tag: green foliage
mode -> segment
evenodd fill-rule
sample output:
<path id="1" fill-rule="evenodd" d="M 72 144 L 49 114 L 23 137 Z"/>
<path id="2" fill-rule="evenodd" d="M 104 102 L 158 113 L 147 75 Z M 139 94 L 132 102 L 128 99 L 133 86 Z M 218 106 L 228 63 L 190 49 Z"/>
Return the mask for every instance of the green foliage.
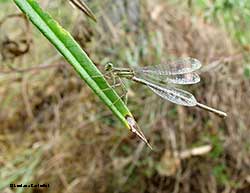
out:
<path id="1" fill-rule="evenodd" d="M 220 157 L 223 153 L 224 150 L 221 142 L 218 136 L 212 136 L 211 135 L 210 140 L 212 144 L 213 149 L 210 153 L 210 157 L 214 159 L 216 159 Z"/>
<path id="2" fill-rule="evenodd" d="M 145 164 L 145 169 L 143 170 L 144 176 L 148 177 L 148 178 L 152 177 L 155 171 L 157 166 L 152 157 L 149 157 L 145 159 L 142 163 L 144 166 Z"/>
<path id="3" fill-rule="evenodd" d="M 219 184 L 223 185 L 228 184 L 230 180 L 228 175 L 226 171 L 226 166 L 223 164 L 219 164 L 221 165 L 216 165 L 218 166 L 214 167 L 212 172 L 213 174 L 216 178 Z"/>
<path id="4" fill-rule="evenodd" d="M 248 64 L 246 67 L 245 65 L 244 72 L 244 76 L 248 79 L 250 79 L 250 67 Z"/>
<path id="5" fill-rule="evenodd" d="M 169 109 L 167 116 L 170 118 L 176 118 L 178 114 L 176 106 L 172 107 L 174 108 Z"/>
<path id="6" fill-rule="evenodd" d="M 216 178 L 217 182 L 221 185 L 224 185 L 229 183 L 230 181 L 229 177 L 227 173 L 227 169 L 226 165 L 222 163 L 219 163 L 213 168 L 212 173 Z M 217 136 L 211 136 L 210 138 L 211 144 L 212 142 L 213 149 L 210 153 L 210 157 L 215 160 L 219 162 L 224 150 L 223 147 L 223 145 L 219 137 Z"/>
<path id="7" fill-rule="evenodd" d="M 0 3 L 5 3 L 9 2 L 9 0 L 0 0 Z"/>
<path id="8" fill-rule="evenodd" d="M 220 24 L 224 26 L 231 35 L 235 38 L 243 45 L 248 45 L 250 42 L 250 36 L 248 28 L 250 21 L 250 5 L 249 0 L 215 0 L 213 4 L 212 2 L 208 0 L 196 0 L 194 4 L 196 6 L 202 8 L 205 13 L 205 17 L 208 19 L 212 19 L 216 21 Z"/>

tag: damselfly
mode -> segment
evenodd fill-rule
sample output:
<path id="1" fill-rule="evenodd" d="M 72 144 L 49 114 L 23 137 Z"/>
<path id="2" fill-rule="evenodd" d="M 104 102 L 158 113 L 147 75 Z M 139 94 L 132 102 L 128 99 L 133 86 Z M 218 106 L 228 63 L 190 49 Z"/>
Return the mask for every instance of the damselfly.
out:
<path id="1" fill-rule="evenodd" d="M 199 75 L 195 72 L 202 66 L 199 60 L 192 58 L 186 58 L 184 59 L 178 59 L 173 61 L 169 61 L 164 64 L 153 66 L 142 67 L 130 68 L 118 68 L 114 67 L 112 63 L 108 63 L 105 67 L 106 71 L 111 73 L 115 76 L 122 78 L 126 78 L 145 85 L 149 88 L 155 93 L 164 99 L 177 104 L 187 106 L 196 106 L 214 113 L 222 117 L 227 117 L 227 114 L 221 111 L 215 109 L 203 104 L 199 103 L 191 93 L 184 90 L 176 87 L 175 85 L 185 85 L 199 83 L 200 79 Z"/>

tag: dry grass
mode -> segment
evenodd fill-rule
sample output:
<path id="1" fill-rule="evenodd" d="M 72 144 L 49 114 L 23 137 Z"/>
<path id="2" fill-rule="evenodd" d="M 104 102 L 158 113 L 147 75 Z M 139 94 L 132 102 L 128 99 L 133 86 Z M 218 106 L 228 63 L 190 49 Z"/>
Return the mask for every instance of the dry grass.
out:
<path id="1" fill-rule="evenodd" d="M 62 7 L 62 12 L 53 12 L 55 5 L 51 3 L 50 8 L 55 17 L 64 16 L 63 23 L 70 26 L 74 35 L 100 69 L 105 62 L 112 60 L 118 66 L 147 65 L 158 63 L 170 57 L 190 56 L 200 59 L 204 64 L 201 83 L 189 88 L 200 101 L 214 107 L 218 107 L 228 113 L 228 118 L 223 120 L 209 113 L 198 109 L 178 106 L 163 101 L 142 86 L 127 82 L 129 93 L 129 106 L 155 149 L 152 153 L 144 144 L 129 134 L 86 86 L 73 70 L 36 31 L 11 33 L 17 42 L 26 33 L 30 48 L 27 52 L 10 58 L 2 58 L 0 69 L 0 166 L 8 172 L 14 172 L 32 160 L 33 151 L 26 153 L 31 149 L 35 151 L 38 147 L 42 148 L 43 153 L 38 165 L 32 174 L 32 183 L 49 183 L 52 187 L 38 192 L 60 192 L 64 193 L 97 192 L 163 192 L 200 193 L 212 192 L 236 193 L 250 192 L 250 161 L 249 146 L 250 129 L 249 112 L 250 82 L 242 76 L 244 60 L 240 47 L 231 40 L 226 32 L 219 26 L 206 22 L 183 6 L 178 6 L 159 0 L 153 2 L 149 1 L 141 6 L 141 22 L 137 25 L 136 21 L 113 25 L 105 9 L 97 13 L 100 23 L 93 25 L 74 13 L 72 18 L 67 17 L 69 7 Z M 213 149 L 199 156 L 180 157 L 181 152 L 204 145 L 210 145 Z M 20 159 L 25 154 L 27 158 L 13 164 L 13 159 Z M 7 187 L 2 192 L 15 192 Z M 132 31 L 125 28 L 133 25 Z M 14 10 L 13 6 L 5 6 L 9 9 Z M 3 173 L 0 182 L 6 177 Z M 74 25 L 69 24 L 75 20 Z"/>

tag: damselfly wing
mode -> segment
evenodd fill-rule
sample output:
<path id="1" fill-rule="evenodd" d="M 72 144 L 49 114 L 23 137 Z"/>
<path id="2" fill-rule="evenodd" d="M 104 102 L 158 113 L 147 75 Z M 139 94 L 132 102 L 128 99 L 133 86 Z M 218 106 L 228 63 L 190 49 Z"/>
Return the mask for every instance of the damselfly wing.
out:
<path id="1" fill-rule="evenodd" d="M 197 102 L 194 96 L 190 93 L 179 88 L 175 88 L 173 84 L 183 85 L 190 84 L 194 84 L 199 82 L 200 78 L 198 74 L 194 72 L 201 67 L 201 63 L 197 59 L 189 58 L 180 59 L 173 61 L 169 61 L 164 65 L 162 64 L 154 66 L 136 68 L 134 69 L 135 77 L 139 78 L 140 80 L 144 80 L 147 86 L 155 93 L 161 97 L 172 102 L 180 105 L 189 106 L 196 106 Z"/>
<path id="2" fill-rule="evenodd" d="M 200 78 L 198 74 L 194 72 L 190 73 L 174 75 L 160 75 L 150 74 L 146 73 L 136 72 L 136 76 L 147 80 L 155 83 L 164 84 L 173 84 L 184 85 L 195 84 L 199 82 L 200 82 Z"/>
<path id="3" fill-rule="evenodd" d="M 177 75 L 184 74 L 196 71 L 197 70 L 202 66 L 200 61 L 196 59 L 188 57 L 186 58 L 185 58 L 174 60 L 169 60 L 163 64 L 156 65 L 144 67 L 135 68 L 135 71 L 139 71 L 147 74 L 158 75 Z"/>
<path id="4" fill-rule="evenodd" d="M 147 80 L 155 83 L 168 84 L 181 84 L 179 85 L 194 84 L 200 82 L 200 78 L 198 74 L 193 71 L 197 70 L 201 67 L 201 63 L 196 59 L 190 58 L 186 58 L 184 59 L 180 59 L 173 61 L 169 61 L 165 63 L 167 64 L 162 64 L 154 66 L 142 67 L 138 67 L 134 69 L 136 76 Z"/>
<path id="5" fill-rule="evenodd" d="M 150 86 L 148 86 L 152 91 L 164 99 L 168 100 L 173 103 L 185 106 L 196 106 L 197 104 L 197 102 L 194 96 L 190 93 L 184 90 L 172 87 L 162 87 L 159 89 L 154 88 Z"/>

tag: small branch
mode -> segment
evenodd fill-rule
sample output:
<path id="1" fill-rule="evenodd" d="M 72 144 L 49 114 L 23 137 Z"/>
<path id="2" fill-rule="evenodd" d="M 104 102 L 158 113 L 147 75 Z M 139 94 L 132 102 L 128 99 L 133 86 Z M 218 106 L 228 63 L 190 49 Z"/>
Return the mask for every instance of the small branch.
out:
<path id="1" fill-rule="evenodd" d="M 58 55 L 56 55 L 43 62 L 43 63 L 36 66 L 25 68 L 22 69 L 16 68 L 10 65 L 8 65 L 9 69 L 10 69 L 12 70 L 4 71 L 0 71 L 0 74 L 6 74 L 21 73 L 25 73 L 34 71 L 43 70 L 45 69 L 57 67 L 62 65 L 61 63 L 51 64 L 60 58 L 62 56 Z"/>
<path id="2" fill-rule="evenodd" d="M 212 147 L 211 145 L 206 145 L 202 146 L 186 150 L 183 151 L 179 153 L 179 158 L 182 159 L 186 159 L 192 156 L 199 156 L 209 153 L 211 151 Z"/>

